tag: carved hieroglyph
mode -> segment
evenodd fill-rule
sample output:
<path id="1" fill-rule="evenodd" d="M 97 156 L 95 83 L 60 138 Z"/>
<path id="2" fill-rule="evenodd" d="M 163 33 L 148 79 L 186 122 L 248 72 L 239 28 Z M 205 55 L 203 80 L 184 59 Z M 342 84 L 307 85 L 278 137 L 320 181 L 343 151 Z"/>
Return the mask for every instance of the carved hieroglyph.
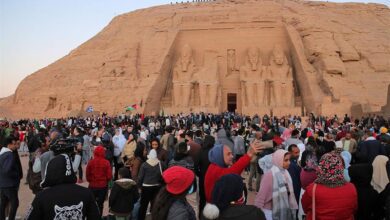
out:
<path id="1" fill-rule="evenodd" d="M 193 88 L 194 81 L 193 77 L 195 72 L 196 72 L 196 68 L 195 63 L 193 58 L 192 49 L 187 43 L 181 50 L 181 54 L 179 59 L 176 63 L 175 67 L 173 71 L 173 80 L 172 78 L 173 88 L 174 106 L 179 107 L 184 107 L 189 106 L 190 97 L 191 95 L 191 91 Z"/>
<path id="2" fill-rule="evenodd" d="M 262 105 L 264 102 L 264 82 L 262 74 L 263 74 L 263 67 L 259 49 L 255 47 L 252 47 L 247 50 L 247 57 L 245 65 L 240 67 L 241 94 L 242 100 L 244 106 L 252 107 Z"/>
<path id="3" fill-rule="evenodd" d="M 281 106 L 290 107 L 294 105 L 294 94 L 293 81 L 292 70 L 288 63 L 287 58 L 281 46 L 277 44 L 274 48 L 270 57 L 270 65 L 268 68 L 268 76 L 266 85 L 267 97 L 268 104 L 272 106 Z"/>

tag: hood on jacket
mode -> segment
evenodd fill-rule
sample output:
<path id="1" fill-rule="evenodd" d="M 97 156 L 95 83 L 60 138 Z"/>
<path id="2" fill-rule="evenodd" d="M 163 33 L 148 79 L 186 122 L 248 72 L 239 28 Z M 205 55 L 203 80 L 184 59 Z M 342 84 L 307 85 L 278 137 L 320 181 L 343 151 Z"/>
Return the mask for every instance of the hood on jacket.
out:
<path id="1" fill-rule="evenodd" d="M 223 129 L 218 130 L 217 135 L 218 140 L 220 138 L 227 138 L 227 135 L 225 129 L 221 128 Z"/>
<path id="2" fill-rule="evenodd" d="M 94 151 L 94 158 L 105 158 L 105 154 L 106 150 L 104 147 L 100 146 L 98 146 Z"/>
<path id="3" fill-rule="evenodd" d="M 41 185 L 42 188 L 56 186 L 54 185 L 67 184 L 75 184 L 77 180 L 77 178 L 73 170 L 71 160 L 68 155 L 64 154 L 60 154 L 52 159 L 53 160 L 50 160 L 46 168 L 46 175 L 44 179 L 42 180 Z"/>
<path id="4" fill-rule="evenodd" d="M 136 182 L 134 180 L 126 178 L 122 178 L 124 179 L 119 179 L 114 182 L 119 185 L 121 188 L 126 189 L 130 189 L 134 186 L 136 186 Z"/>
<path id="5" fill-rule="evenodd" d="M 5 147 L 2 147 L 0 151 L 0 155 L 1 155 L 7 152 L 12 152 L 9 148 Z"/>
<path id="6" fill-rule="evenodd" d="M 223 152 L 224 145 L 220 144 L 215 144 L 213 148 L 211 149 L 210 150 L 208 155 L 209 159 L 210 162 L 215 164 L 219 166 L 224 168 L 228 166 L 225 165 L 224 159 Z"/>

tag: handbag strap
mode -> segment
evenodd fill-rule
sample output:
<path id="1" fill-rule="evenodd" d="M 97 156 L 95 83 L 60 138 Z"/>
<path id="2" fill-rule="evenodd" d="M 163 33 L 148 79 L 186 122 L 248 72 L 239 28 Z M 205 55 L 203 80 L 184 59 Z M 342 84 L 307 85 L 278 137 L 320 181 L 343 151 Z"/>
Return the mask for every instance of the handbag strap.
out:
<path id="1" fill-rule="evenodd" d="M 316 210 L 315 205 L 315 193 L 317 185 L 315 182 L 313 189 L 312 202 L 312 220 L 315 220 L 315 215 L 316 217 L 315 210 Z"/>
<path id="2" fill-rule="evenodd" d="M 161 162 L 159 160 L 159 167 L 161 176 L 162 175 L 162 171 Z"/>

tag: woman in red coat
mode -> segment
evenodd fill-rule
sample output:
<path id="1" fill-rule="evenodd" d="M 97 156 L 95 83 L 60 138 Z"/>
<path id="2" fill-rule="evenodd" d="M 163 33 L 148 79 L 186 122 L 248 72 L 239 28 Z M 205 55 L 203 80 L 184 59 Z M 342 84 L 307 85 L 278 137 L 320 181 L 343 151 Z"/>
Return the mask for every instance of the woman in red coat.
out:
<path id="1" fill-rule="evenodd" d="M 341 156 L 334 153 L 327 153 L 322 156 L 317 171 L 317 178 L 314 183 L 310 184 L 307 188 L 302 198 L 302 206 L 306 214 L 306 220 L 313 220 L 313 213 L 314 211 L 315 220 L 353 220 L 355 211 L 357 210 L 357 193 L 354 185 L 345 181 L 344 176 L 344 165 Z M 313 194 L 315 198 L 313 202 Z"/>
<path id="2" fill-rule="evenodd" d="M 86 177 L 89 184 L 88 188 L 92 191 L 95 197 L 97 203 L 100 210 L 100 216 L 103 212 L 104 202 L 107 195 L 108 189 L 108 183 L 112 178 L 112 170 L 109 161 L 105 159 L 105 148 L 99 145 L 94 151 L 94 159 L 90 160 L 86 168 Z"/>

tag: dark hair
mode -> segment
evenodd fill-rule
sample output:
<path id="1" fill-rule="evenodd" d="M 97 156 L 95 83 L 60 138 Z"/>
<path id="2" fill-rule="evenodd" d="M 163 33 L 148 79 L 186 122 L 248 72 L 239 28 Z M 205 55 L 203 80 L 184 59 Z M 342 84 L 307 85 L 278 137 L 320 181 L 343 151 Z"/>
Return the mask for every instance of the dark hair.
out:
<path id="1" fill-rule="evenodd" d="M 138 157 L 142 159 L 144 162 L 146 159 L 143 152 L 144 152 L 145 147 L 146 147 L 144 143 L 140 142 L 137 142 L 137 144 L 136 148 L 134 152 L 134 157 Z"/>
<path id="2" fill-rule="evenodd" d="M 165 129 L 166 132 L 171 133 L 172 133 L 173 129 L 171 126 L 167 126 Z"/>
<path id="3" fill-rule="evenodd" d="M 5 147 L 7 147 L 10 143 L 11 145 L 13 141 L 18 141 L 18 138 L 12 135 L 8 136 L 5 140 Z"/>
<path id="4" fill-rule="evenodd" d="M 176 153 L 181 154 L 186 154 L 187 152 L 187 144 L 184 142 L 180 142 L 178 145 L 176 152 Z"/>
<path id="5" fill-rule="evenodd" d="M 294 129 L 291 134 L 291 136 L 295 137 L 296 136 L 299 134 L 299 130 L 295 129 Z"/>
<path id="6" fill-rule="evenodd" d="M 196 130 L 195 133 L 196 138 L 197 137 L 201 137 L 202 135 L 202 131 L 200 130 Z"/>
<path id="7" fill-rule="evenodd" d="M 292 152 L 293 147 L 294 148 L 298 148 L 299 147 L 295 144 L 292 144 L 288 146 L 288 151 L 291 152 Z"/>
<path id="8" fill-rule="evenodd" d="M 215 142 L 215 138 L 214 137 L 210 135 L 206 135 L 204 139 L 203 146 L 203 148 L 210 149 L 214 146 Z"/>
<path id="9" fill-rule="evenodd" d="M 161 148 L 160 147 L 160 142 L 158 138 L 152 138 L 150 142 L 150 147 L 152 144 L 152 142 L 157 142 L 158 144 L 158 148 L 157 149 Z"/>
<path id="10" fill-rule="evenodd" d="M 123 167 L 118 170 L 118 174 L 123 178 L 131 178 L 131 174 L 129 169 L 125 167 Z"/>
<path id="11" fill-rule="evenodd" d="M 192 131 L 190 130 L 189 129 L 186 133 L 186 135 L 190 137 L 192 139 L 194 135 Z"/>
<path id="12" fill-rule="evenodd" d="M 156 197 L 156 199 L 152 209 L 152 220 L 168 219 L 167 218 L 169 210 L 174 202 L 177 200 L 185 200 L 185 197 L 188 191 L 189 190 L 185 190 L 182 194 L 178 195 L 175 195 L 171 194 L 167 191 L 165 186 L 160 189 L 160 190 Z"/>

